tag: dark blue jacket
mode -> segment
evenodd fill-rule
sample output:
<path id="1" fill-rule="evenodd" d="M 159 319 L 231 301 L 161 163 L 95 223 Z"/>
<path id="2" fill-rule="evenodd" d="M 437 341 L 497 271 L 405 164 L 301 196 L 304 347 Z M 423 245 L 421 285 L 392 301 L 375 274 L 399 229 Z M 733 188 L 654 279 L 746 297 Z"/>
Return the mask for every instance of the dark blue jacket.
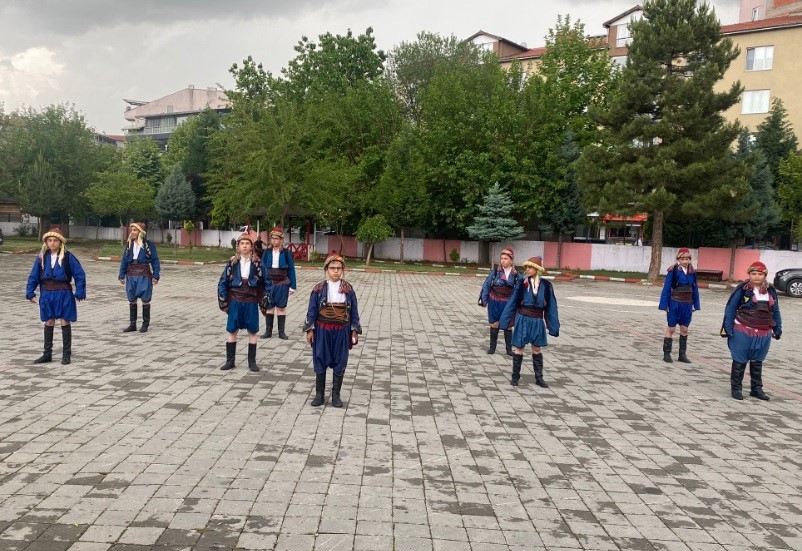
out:
<path id="1" fill-rule="evenodd" d="M 550 336 L 558 336 L 560 327 L 556 297 L 551 282 L 541 277 L 537 296 L 533 296 L 529 288 L 528 277 L 522 276 L 505 308 L 499 322 L 499 327 L 508 327 L 512 317 L 520 306 L 534 306 L 544 310 L 544 320 Z"/>
<path id="2" fill-rule="evenodd" d="M 747 309 L 756 307 L 756 303 L 752 299 L 754 293 L 754 289 L 744 289 L 749 282 L 745 282 L 734 289 L 726 304 L 722 328 L 722 336 L 731 336 L 733 333 L 733 327 L 736 313 L 740 309 Z M 772 313 L 775 325 L 772 329 L 775 336 L 779 336 L 782 332 L 782 323 L 777 293 L 775 288 L 769 284 L 768 289 L 768 294 L 773 298 L 774 302 Z"/>

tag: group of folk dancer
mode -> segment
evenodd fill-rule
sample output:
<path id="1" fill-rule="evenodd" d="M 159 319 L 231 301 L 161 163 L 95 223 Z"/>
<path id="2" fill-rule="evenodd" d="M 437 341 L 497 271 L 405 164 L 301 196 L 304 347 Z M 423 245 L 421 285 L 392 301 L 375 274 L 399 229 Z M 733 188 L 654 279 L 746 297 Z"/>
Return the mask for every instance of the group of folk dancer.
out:
<path id="1" fill-rule="evenodd" d="M 259 255 L 248 232 L 236 239 L 236 254 L 226 263 L 217 285 L 218 306 L 227 316 L 226 361 L 220 369 L 226 371 L 234 368 L 238 333 L 242 328 L 248 332 L 248 368 L 254 372 L 260 371 L 255 359 L 261 310 L 267 325 L 262 338 L 271 338 L 274 318 L 278 316 L 278 337 L 287 339 L 285 322 L 288 297 L 297 290 L 293 255 L 282 245 L 284 234 L 280 227 L 270 231 L 270 247 Z M 560 324 L 553 284 L 541 276 L 546 272 L 541 257 L 532 257 L 523 262 L 524 275 L 515 268 L 513 247 L 505 247 L 500 254 L 499 262 L 484 281 L 478 303 L 487 309 L 491 337 L 487 354 L 495 354 L 499 333 L 503 331 L 506 353 L 512 357 L 511 385 L 519 386 L 525 346 L 530 345 L 536 386 L 548 388 L 544 375 L 543 348 L 548 346 L 548 336 L 559 337 Z M 316 380 L 313 407 L 325 403 L 326 369 L 332 368 L 331 405 L 343 407 L 340 395 L 350 351 L 362 334 L 356 294 L 352 285 L 344 279 L 345 259 L 334 252 L 324 260 L 325 279 L 312 288 L 303 330 L 311 348 Z M 736 286 L 726 304 L 720 335 L 726 338 L 732 359 L 731 376 L 731 397 L 742 401 L 742 383 L 748 363 L 750 371 L 752 397 L 769 401 L 762 384 L 762 367 L 773 338 L 779 340 L 783 331 L 777 292 L 767 281 L 768 270 L 763 262 L 755 262 L 747 268 L 748 280 Z M 72 343 L 71 323 L 77 320 L 77 301 L 86 300 L 86 275 L 77 258 L 66 249 L 66 239 L 56 227 L 43 235 L 43 244 L 28 278 L 25 298 L 35 304 L 38 287 L 40 318 L 44 325 L 44 351 L 34 364 L 52 362 L 55 321 L 60 320 L 63 343 L 61 364 L 71 363 Z M 160 264 L 155 244 L 146 238 L 145 223 L 135 222 L 129 225 L 129 234 L 121 260 L 118 280 L 126 289 L 131 322 L 122 332 L 137 331 L 138 301 L 142 301 L 142 321 L 138 331 L 147 332 L 151 321 L 150 308 L 153 288 L 160 280 Z M 666 312 L 667 322 L 663 343 L 663 361 L 672 363 L 673 332 L 680 326 L 678 362 L 691 363 L 687 356 L 688 329 L 694 312 L 700 309 L 698 284 L 689 249 L 680 248 L 675 263 L 667 271 L 658 309 Z"/>
<path id="2" fill-rule="evenodd" d="M 536 385 L 547 388 L 543 373 L 543 359 L 542 348 L 548 346 L 548 336 L 558 337 L 560 326 L 556 299 L 552 284 L 541 276 L 545 271 L 541 257 L 532 257 L 522 263 L 526 274 L 519 274 L 514 265 L 514 250 L 508 246 L 500 252 L 499 264 L 493 268 L 483 284 L 478 304 L 487 308 L 490 336 L 488 354 L 495 354 L 500 330 L 503 331 L 507 355 L 512 356 L 512 374 L 510 384 L 519 386 L 524 346 L 530 344 Z M 762 368 L 773 338 L 779 340 L 782 334 L 782 323 L 777 292 L 767 281 L 768 270 L 765 264 L 758 261 L 747 267 L 748 279 L 735 287 L 727 302 L 720 334 L 727 339 L 732 361 L 730 377 L 732 399 L 743 400 L 742 384 L 748 363 L 752 387 L 749 395 L 763 401 L 771 398 L 763 391 Z M 678 324 L 680 329 L 678 362 L 691 363 L 687 356 L 688 331 L 694 311 L 701 309 L 697 277 L 689 248 L 679 248 L 675 262 L 667 271 L 658 307 L 666 312 L 667 324 L 663 341 L 663 361 L 672 363 L 673 335 Z"/>

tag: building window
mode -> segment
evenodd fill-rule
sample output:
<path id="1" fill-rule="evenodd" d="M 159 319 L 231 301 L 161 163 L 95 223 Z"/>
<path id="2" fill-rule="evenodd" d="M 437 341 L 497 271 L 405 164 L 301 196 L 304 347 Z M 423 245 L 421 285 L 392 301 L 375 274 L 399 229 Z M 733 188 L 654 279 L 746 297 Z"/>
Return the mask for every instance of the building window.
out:
<path id="1" fill-rule="evenodd" d="M 765 46 L 763 47 L 748 48 L 746 56 L 746 70 L 749 71 L 768 70 L 772 69 L 773 63 L 773 46 Z"/>
<path id="2" fill-rule="evenodd" d="M 623 67 L 627 65 L 627 61 L 628 57 L 626 56 L 614 56 L 611 58 L 613 66 L 619 67 Z"/>
<path id="3" fill-rule="evenodd" d="M 623 47 L 628 46 L 631 42 L 631 36 L 629 28 L 629 22 L 617 25 L 616 26 L 616 47 Z"/>
<path id="4" fill-rule="evenodd" d="M 770 90 L 752 90 L 750 91 L 744 91 L 742 99 L 742 114 L 768 113 L 769 109 Z"/>
<path id="5" fill-rule="evenodd" d="M 760 7 L 754 7 L 752 10 L 752 21 L 757 21 L 761 19 L 761 14 Z"/>

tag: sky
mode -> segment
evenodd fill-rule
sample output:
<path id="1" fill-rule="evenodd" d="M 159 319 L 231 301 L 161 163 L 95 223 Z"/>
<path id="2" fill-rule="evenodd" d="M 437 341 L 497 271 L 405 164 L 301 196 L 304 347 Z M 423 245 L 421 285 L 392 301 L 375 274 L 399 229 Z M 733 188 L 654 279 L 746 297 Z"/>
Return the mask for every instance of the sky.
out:
<path id="1" fill-rule="evenodd" d="M 465 38 L 481 30 L 533 48 L 544 45 L 544 36 L 562 14 L 584 23 L 587 35 L 603 34 L 603 23 L 637 5 L 637 0 L 508 0 L 502 3 L 473 0 L 149 0 L 1 0 L 0 5 L 0 102 L 7 113 L 24 106 L 40 109 L 51 104 L 69 103 L 85 115 L 88 125 L 106 134 L 123 134 L 125 99 L 152 101 L 192 85 L 198 88 L 220 85 L 227 89 L 234 85 L 228 68 L 250 56 L 276 75 L 295 55 L 293 48 L 304 35 L 316 42 L 321 33 L 344 34 L 350 29 L 357 35 L 372 27 L 379 48 L 388 51 L 401 42 L 412 42 L 421 30 Z M 740 0 L 714 0 L 710 1 L 723 25 L 737 23 Z"/>

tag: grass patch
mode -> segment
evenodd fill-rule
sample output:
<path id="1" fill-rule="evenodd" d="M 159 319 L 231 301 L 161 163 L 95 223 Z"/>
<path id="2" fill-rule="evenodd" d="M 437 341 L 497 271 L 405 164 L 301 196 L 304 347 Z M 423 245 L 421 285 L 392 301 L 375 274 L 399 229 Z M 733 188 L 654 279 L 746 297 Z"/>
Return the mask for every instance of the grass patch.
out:
<path id="1" fill-rule="evenodd" d="M 194 247 L 190 256 L 190 249 L 185 247 L 175 247 L 171 245 L 156 243 L 157 250 L 160 260 L 190 261 L 197 262 L 222 262 L 228 260 L 233 254 L 233 249 L 229 248 L 205 247 Z M 118 257 L 122 254 L 123 246 L 118 242 L 113 243 L 105 243 L 97 256 L 106 257 Z"/>

